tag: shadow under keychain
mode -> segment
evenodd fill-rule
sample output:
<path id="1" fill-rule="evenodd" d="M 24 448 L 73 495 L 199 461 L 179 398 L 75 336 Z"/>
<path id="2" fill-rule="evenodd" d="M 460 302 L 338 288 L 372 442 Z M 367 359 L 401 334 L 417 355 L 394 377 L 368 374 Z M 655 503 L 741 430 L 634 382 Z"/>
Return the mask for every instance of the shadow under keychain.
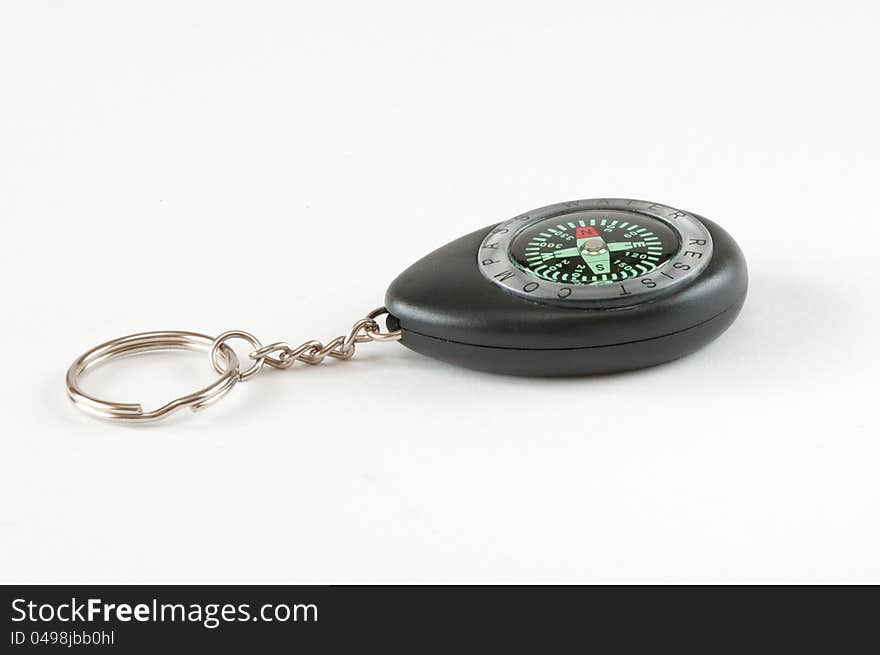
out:
<path id="1" fill-rule="evenodd" d="M 648 201 L 610 198 L 572 201 L 543 207 L 462 237 L 423 257 L 396 278 L 386 292 L 385 305 L 354 324 L 349 333 L 327 342 L 309 341 L 295 347 L 281 341 L 264 346 L 248 332 L 230 331 L 215 338 L 197 333 L 173 331 L 142 333 L 116 339 L 89 350 L 73 363 L 67 373 L 68 396 L 79 408 L 98 417 L 134 422 L 156 421 L 185 406 L 197 411 L 220 398 L 234 386 L 259 372 L 264 364 L 284 370 L 297 362 L 316 365 L 326 358 L 349 359 L 360 343 L 396 341 L 419 353 L 465 367 L 497 373 L 532 376 L 571 376 L 606 373 L 652 366 L 687 355 L 720 335 L 735 319 L 744 303 L 748 283 L 746 263 L 738 246 L 722 228 L 698 215 Z M 79 389 L 80 378 L 87 370 L 117 357 L 169 349 L 206 351 L 219 379 L 205 388 L 146 413 L 139 404 L 107 402 L 88 395 Z M 252 344 L 251 365 L 242 372 L 236 355 L 226 342 L 240 338 Z M 386 315 L 385 331 L 376 320 Z"/>

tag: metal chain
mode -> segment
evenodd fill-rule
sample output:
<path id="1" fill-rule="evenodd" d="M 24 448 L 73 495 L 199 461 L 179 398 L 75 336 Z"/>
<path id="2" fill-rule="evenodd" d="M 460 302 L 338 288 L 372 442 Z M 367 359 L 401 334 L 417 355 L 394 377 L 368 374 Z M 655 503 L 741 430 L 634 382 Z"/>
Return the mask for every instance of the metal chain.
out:
<path id="1" fill-rule="evenodd" d="M 336 337 L 325 344 L 317 340 L 307 341 L 295 347 L 286 342 L 277 342 L 264 346 L 251 334 L 241 331 L 228 331 L 218 336 L 211 345 L 210 356 L 211 364 L 218 373 L 224 373 L 224 361 L 219 357 L 221 347 L 232 339 L 238 338 L 249 342 L 255 350 L 248 355 L 254 362 L 250 368 L 240 374 L 240 380 L 246 380 L 261 370 L 263 363 L 278 369 L 288 369 L 298 361 L 310 365 L 320 364 L 327 356 L 341 360 L 350 359 L 354 354 L 358 343 L 396 341 L 401 338 L 401 331 L 383 331 L 375 319 L 388 312 L 384 307 L 380 307 L 355 323 L 346 335 Z"/>

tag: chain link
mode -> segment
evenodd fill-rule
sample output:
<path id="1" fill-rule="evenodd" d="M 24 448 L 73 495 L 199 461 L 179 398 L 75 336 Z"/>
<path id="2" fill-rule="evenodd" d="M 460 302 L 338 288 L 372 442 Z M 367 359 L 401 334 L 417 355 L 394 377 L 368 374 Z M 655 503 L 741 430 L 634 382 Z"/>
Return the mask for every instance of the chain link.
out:
<path id="1" fill-rule="evenodd" d="M 354 323 L 347 335 L 338 336 L 324 344 L 317 340 L 307 341 L 295 347 L 286 342 L 278 342 L 263 346 L 250 334 L 240 331 L 232 331 L 222 334 L 215 339 L 211 349 L 211 363 L 218 372 L 222 373 L 222 362 L 218 361 L 217 355 L 221 347 L 230 339 L 239 338 L 248 341 L 256 349 L 248 355 L 255 362 L 240 378 L 244 380 L 259 371 L 263 364 L 279 369 L 286 369 L 298 362 L 310 365 L 320 364 L 327 357 L 343 360 L 351 358 L 355 352 L 358 343 L 396 341 L 401 338 L 401 331 L 383 331 L 375 319 L 388 311 L 382 306 Z"/>

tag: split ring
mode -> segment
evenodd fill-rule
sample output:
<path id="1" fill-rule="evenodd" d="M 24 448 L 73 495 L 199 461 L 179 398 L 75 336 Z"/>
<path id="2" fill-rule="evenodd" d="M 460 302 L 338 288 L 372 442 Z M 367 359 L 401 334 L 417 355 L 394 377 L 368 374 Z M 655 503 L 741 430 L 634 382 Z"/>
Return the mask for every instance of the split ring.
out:
<path id="1" fill-rule="evenodd" d="M 66 379 L 68 396 L 79 409 L 100 418 L 137 422 L 146 422 L 159 420 L 183 407 L 190 407 L 194 412 L 216 401 L 228 392 L 242 377 L 239 371 L 239 361 L 234 351 L 223 343 L 216 343 L 212 337 L 196 333 L 177 331 L 161 331 L 135 334 L 115 339 L 95 347 L 82 355 L 69 367 Z M 79 387 L 80 378 L 88 370 L 104 363 L 127 356 L 150 352 L 176 351 L 179 350 L 210 352 L 212 365 L 221 376 L 209 385 L 191 394 L 176 399 L 153 411 L 145 412 L 139 403 L 119 403 L 98 399 L 83 392 Z M 220 369 L 218 360 L 222 361 L 225 366 Z"/>

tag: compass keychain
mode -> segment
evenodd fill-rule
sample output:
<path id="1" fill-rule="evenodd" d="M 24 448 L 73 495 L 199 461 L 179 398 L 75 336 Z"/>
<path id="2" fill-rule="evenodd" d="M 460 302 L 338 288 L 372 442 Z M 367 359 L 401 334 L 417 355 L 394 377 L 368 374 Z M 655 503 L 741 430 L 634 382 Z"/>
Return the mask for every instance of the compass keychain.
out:
<path id="1" fill-rule="evenodd" d="M 295 347 L 282 341 L 264 346 L 248 332 L 232 331 L 213 337 L 190 332 L 171 331 L 142 333 L 115 339 L 87 351 L 72 364 L 67 374 L 68 395 L 78 408 L 99 417 L 132 422 L 156 421 L 185 406 L 197 411 L 220 398 L 234 386 L 258 373 L 265 364 L 283 370 L 298 362 L 315 365 L 327 358 L 350 359 L 359 343 L 397 341 L 415 352 L 464 367 L 503 374 L 534 376 L 570 376 L 609 373 L 652 366 L 687 355 L 719 336 L 736 318 L 745 300 L 748 283 L 746 263 L 737 244 L 722 228 L 699 215 L 648 201 L 609 198 L 571 201 L 543 207 L 461 237 L 418 260 L 394 280 L 386 292 L 385 305 L 356 322 L 348 334 L 324 343 L 312 340 Z M 139 353 L 170 350 L 204 350 L 219 377 L 205 388 L 146 413 L 139 404 L 107 402 L 86 394 L 78 386 L 84 372 L 111 359 Z M 248 367 L 243 371 L 228 341 L 241 338 L 253 346 Z M 376 320 L 385 316 L 385 330 Z"/>

